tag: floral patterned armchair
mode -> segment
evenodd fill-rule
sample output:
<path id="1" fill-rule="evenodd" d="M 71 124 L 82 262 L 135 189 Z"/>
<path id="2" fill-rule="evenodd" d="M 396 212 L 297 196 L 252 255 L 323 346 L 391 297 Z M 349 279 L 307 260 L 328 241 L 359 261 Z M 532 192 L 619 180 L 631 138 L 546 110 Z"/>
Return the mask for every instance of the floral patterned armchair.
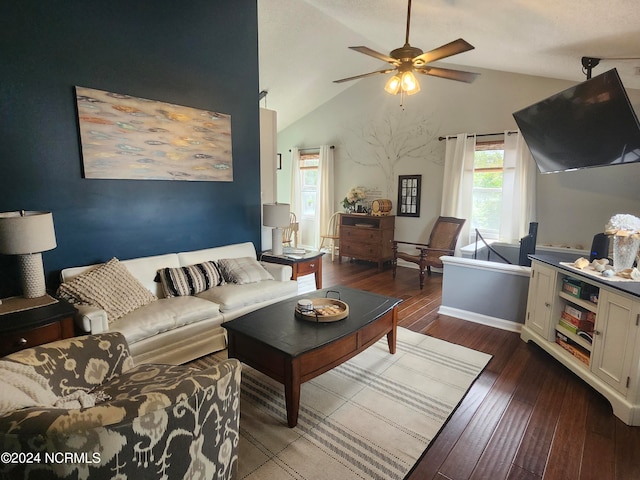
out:
<path id="1" fill-rule="evenodd" d="M 237 473 L 239 430 L 240 363 L 236 360 L 226 360 L 205 370 L 182 366 L 147 364 L 134 367 L 126 341 L 120 333 L 111 332 L 68 339 L 24 350 L 0 359 L 0 407 L 5 406 L 5 412 L 0 414 L 0 451 L 9 453 L 0 464 L 0 478 L 131 479 L 232 479 Z M 11 384 L 1 379 L 11 378 L 15 387 L 15 373 L 28 376 L 27 385 L 36 378 L 44 388 L 39 394 L 37 385 L 30 391 L 37 405 L 6 411 Z M 53 405 L 41 405 L 48 399 L 56 400 Z"/>

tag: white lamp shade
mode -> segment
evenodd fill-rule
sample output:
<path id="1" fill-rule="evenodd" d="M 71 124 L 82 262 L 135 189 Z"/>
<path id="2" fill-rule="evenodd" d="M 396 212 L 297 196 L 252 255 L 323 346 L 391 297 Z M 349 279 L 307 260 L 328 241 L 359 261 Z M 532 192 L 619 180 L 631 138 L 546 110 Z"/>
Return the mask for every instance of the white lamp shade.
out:
<path id="1" fill-rule="evenodd" d="M 285 227 L 290 225 L 290 205 L 283 203 L 269 203 L 263 205 L 263 225 L 270 227 Z"/>
<path id="2" fill-rule="evenodd" d="M 18 255 L 38 253 L 57 248 L 52 213 L 39 211 L 16 211 L 10 212 L 0 213 L 0 254 Z"/>

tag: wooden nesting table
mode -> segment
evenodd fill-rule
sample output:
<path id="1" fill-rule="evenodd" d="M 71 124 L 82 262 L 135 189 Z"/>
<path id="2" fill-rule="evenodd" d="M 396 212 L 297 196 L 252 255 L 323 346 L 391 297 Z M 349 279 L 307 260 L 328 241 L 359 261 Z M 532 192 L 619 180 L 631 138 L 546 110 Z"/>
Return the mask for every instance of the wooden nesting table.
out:
<path id="1" fill-rule="evenodd" d="M 396 335 L 398 319 L 397 306 L 402 300 L 341 286 L 337 286 L 299 296 L 270 305 L 223 324 L 228 334 L 228 354 L 261 372 L 284 385 L 288 426 L 294 428 L 297 424 L 301 384 L 312 379 L 341 364 L 364 350 L 386 335 L 390 354 L 396 353 Z M 295 318 L 294 310 L 298 299 L 324 297 L 328 291 L 337 292 L 341 300 L 349 304 L 349 316 L 342 320 L 329 323 L 318 323 Z"/>

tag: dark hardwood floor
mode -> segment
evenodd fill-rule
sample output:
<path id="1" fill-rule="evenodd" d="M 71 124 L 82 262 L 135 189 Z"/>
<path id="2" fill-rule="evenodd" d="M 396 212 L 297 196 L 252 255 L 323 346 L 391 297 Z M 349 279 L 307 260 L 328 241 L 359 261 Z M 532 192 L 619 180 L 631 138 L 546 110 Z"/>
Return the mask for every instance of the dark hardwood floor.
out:
<path id="1" fill-rule="evenodd" d="M 341 284 L 403 299 L 399 313 L 400 326 L 490 354 L 493 358 L 406 480 L 503 480 L 572 480 L 640 480 L 640 427 L 629 427 L 613 415 L 610 404 L 593 389 L 534 344 L 525 344 L 517 334 L 437 314 L 441 301 L 442 274 L 434 274 L 427 278 L 423 291 L 419 289 L 417 269 L 399 267 L 395 281 L 390 269 L 378 271 L 374 265 L 359 262 L 351 263 L 345 258 L 341 264 L 326 255 L 323 262 L 323 287 Z"/>

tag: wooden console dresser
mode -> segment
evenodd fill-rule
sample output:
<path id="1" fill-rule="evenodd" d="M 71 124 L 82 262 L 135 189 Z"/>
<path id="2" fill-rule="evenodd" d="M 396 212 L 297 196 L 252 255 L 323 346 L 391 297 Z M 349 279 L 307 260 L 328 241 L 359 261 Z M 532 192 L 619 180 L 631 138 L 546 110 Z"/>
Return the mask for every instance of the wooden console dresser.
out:
<path id="1" fill-rule="evenodd" d="M 385 262 L 393 259 L 392 243 L 394 239 L 395 216 L 375 216 L 359 214 L 340 214 L 339 263 L 343 256 L 377 263 L 379 271 Z"/>

